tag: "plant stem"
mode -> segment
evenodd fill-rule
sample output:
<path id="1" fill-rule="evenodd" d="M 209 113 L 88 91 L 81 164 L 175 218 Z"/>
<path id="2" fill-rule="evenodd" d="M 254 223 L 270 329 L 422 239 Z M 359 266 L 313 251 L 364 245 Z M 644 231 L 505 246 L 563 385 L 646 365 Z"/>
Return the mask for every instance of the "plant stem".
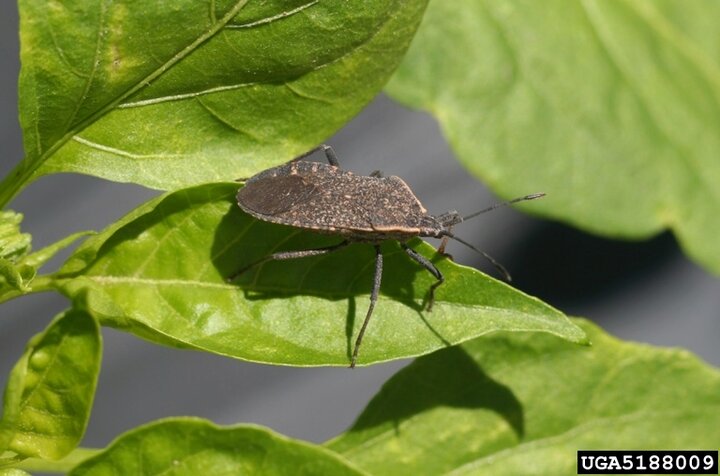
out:
<path id="1" fill-rule="evenodd" d="M 13 291 L 8 292 L 0 296 L 0 304 L 18 297 L 30 294 L 51 291 L 55 290 L 54 281 L 55 281 L 53 277 L 49 275 L 41 275 L 34 278 L 31 283 L 31 290 L 27 292 Z"/>
<path id="2" fill-rule="evenodd" d="M 22 159 L 13 169 L 0 183 L 0 209 L 4 209 L 18 193 L 29 181 L 32 175 L 34 169 L 26 167 L 26 161 Z"/>

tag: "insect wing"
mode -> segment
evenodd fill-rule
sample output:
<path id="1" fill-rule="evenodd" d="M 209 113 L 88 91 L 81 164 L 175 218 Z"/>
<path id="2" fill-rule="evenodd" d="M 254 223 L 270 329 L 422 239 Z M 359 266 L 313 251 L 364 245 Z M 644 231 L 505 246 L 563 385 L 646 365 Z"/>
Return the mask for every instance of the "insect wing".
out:
<path id="1" fill-rule="evenodd" d="M 282 176 L 267 177 L 260 180 L 250 182 L 238 191 L 237 200 L 240 208 L 252 215 L 265 220 L 274 217 L 278 217 L 291 210 L 299 204 L 307 202 L 317 189 L 315 185 L 297 175 L 286 175 Z"/>
<path id="2" fill-rule="evenodd" d="M 359 176 L 330 165 L 301 161 L 289 163 L 260 173 L 250 179 L 237 195 L 238 204 L 244 211 L 261 220 L 302 228 L 382 239 L 400 234 L 416 235 L 420 232 L 419 223 L 426 211 L 406 184 L 397 177 L 384 178 Z"/>

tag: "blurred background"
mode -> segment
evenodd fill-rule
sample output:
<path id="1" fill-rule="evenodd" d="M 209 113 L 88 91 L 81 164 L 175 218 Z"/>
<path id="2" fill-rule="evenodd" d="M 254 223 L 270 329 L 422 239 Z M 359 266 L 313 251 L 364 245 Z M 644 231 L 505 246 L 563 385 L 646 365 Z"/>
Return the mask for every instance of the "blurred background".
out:
<path id="1" fill-rule="evenodd" d="M 687 348 L 712 364 L 720 365 L 720 282 L 683 256 L 671 234 L 666 233 L 646 242 L 620 242 L 594 237 L 556 223 L 538 220 L 507 208 L 489 213 L 457 228 L 457 234 L 494 256 L 510 270 L 516 287 L 543 300 L 569 314 L 587 317 L 622 339 Z M 84 446 L 103 447 L 122 432 L 143 423 L 166 416 L 195 415 L 223 424 L 250 422 L 264 425 L 291 436 L 321 443 L 346 429 L 387 379 L 408 362 L 396 362 L 353 370 L 328 368 L 298 369 L 246 363 L 203 353 L 163 348 L 110 329 L 104 329 L 104 355 L 98 390 Z M 345 168 L 365 175 L 376 169 L 404 178 L 432 214 L 454 209 L 467 214 L 499 200 L 458 164 L 432 117 L 408 110 L 382 95 L 330 140 Z M 158 193 L 129 184 L 118 184 L 78 175 L 52 175 L 30 185 L 10 206 L 25 215 L 23 231 L 31 233 L 35 250 L 78 230 L 101 229 Z M 17 119 L 18 27 L 17 7 L 14 2 L 1 2 L 0 9 L 0 171 L 5 176 L 23 156 L 21 133 Z M 62 296 L 48 293 L 30 296 L 3 304 L 0 310 L 0 384 L 4 388 L 10 370 L 23 351 L 26 341 L 69 304 Z M 457 261 L 495 274 L 483 259 L 453 244 L 449 249 Z M 59 265 L 66 253 L 52 262 L 50 267 Z"/>

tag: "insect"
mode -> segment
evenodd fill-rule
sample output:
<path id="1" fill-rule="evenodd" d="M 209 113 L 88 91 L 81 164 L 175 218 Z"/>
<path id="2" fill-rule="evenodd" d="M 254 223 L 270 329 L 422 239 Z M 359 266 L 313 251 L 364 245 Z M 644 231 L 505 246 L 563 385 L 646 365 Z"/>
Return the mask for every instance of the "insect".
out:
<path id="1" fill-rule="evenodd" d="M 396 176 L 384 177 L 378 170 L 367 176 L 356 175 L 340 168 L 336 155 L 330 146 L 322 145 L 283 165 L 263 171 L 248 179 L 237 194 L 237 203 L 242 210 L 260 220 L 342 237 L 343 241 L 334 245 L 316 249 L 278 252 L 250 264 L 227 279 L 232 281 L 247 270 L 271 260 L 284 260 L 323 255 L 343 248 L 354 242 L 362 242 L 375 245 L 375 271 L 369 307 L 354 344 L 350 367 L 355 367 L 360 347 L 378 298 L 382 278 L 383 260 L 380 244 L 386 240 L 397 240 L 406 253 L 435 277 L 437 281 L 428 289 L 427 310 L 431 312 L 434 302 L 435 291 L 444 281 L 443 274 L 432 262 L 405 244 L 415 236 L 443 239 L 437 251 L 443 254 L 448 239 L 456 240 L 484 256 L 509 280 L 508 272 L 491 257 L 452 233 L 453 226 L 497 207 L 542 197 L 542 193 L 529 195 L 498 204 L 464 217 L 454 210 L 437 216 L 430 215 L 403 180 Z M 324 151 L 328 164 L 301 160 L 320 150 Z"/>

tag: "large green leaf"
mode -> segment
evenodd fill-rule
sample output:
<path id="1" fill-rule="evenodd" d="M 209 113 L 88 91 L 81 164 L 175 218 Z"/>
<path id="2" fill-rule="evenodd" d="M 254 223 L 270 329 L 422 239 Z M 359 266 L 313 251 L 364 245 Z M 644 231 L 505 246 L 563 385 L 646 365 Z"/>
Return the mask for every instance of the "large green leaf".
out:
<path id="1" fill-rule="evenodd" d="M 285 437 L 263 428 L 254 426 L 219 427 L 207 421 L 194 418 L 173 418 L 152 423 L 127 432 L 112 443 L 106 450 L 84 462 L 69 473 L 73 476 L 94 476 L 128 474 L 139 476 L 154 475 L 219 475 L 223 474 L 250 475 L 359 475 L 363 474 L 337 455 L 319 446 Z"/>
<path id="2" fill-rule="evenodd" d="M 73 171 L 165 189 L 207 181 L 238 178 L 286 160 L 328 137 L 352 117 L 379 91 L 399 62 L 421 18 L 427 0 L 375 0 L 349 3 L 341 0 L 220 0 L 167 2 L 79 0 L 68 1 L 20 0 L 22 70 L 20 80 L 20 109 L 26 153 L 25 160 L 5 184 L 0 203 L 5 203 L 21 185 L 45 173 Z"/>
<path id="3" fill-rule="evenodd" d="M 387 90 L 395 98 L 408 105 L 430 111 L 440 122 L 448 139 L 463 164 L 502 195 L 510 197 L 541 189 L 549 195 L 538 212 L 593 232 L 615 237 L 642 238 L 671 227 L 689 255 L 720 274 L 720 186 L 720 36 L 720 31 L 713 19 L 720 17 L 720 2 L 709 0 L 686 2 L 678 0 L 464 0 L 452 2 L 432 1 L 412 47 Z"/>
<path id="4" fill-rule="evenodd" d="M 100 367 L 101 345 L 99 330 L 96 321 L 84 310 L 70 310 L 56 318 L 44 332 L 36 336 L 30 341 L 24 354 L 13 369 L 6 387 L 2 419 L 0 423 L 0 451 L 9 450 L 21 457 L 39 457 L 45 459 L 59 459 L 74 449 L 83 435 L 89 417 Z"/>
<path id="5" fill-rule="evenodd" d="M 86 241 L 73 255 L 57 277 L 57 285 L 70 296 L 87 293 L 88 305 L 104 324 L 119 327 L 161 343 L 192 347 L 247 360 L 294 365 L 347 365 L 352 344 L 367 310 L 374 268 L 374 251 L 371 245 L 359 244 L 323 257 L 270 262 L 240 277 L 234 285 L 225 280 L 246 265 L 275 251 L 316 248 L 340 241 L 337 237 L 301 232 L 289 227 L 258 221 L 240 211 L 234 199 L 238 184 L 208 184 L 174 192 L 140 207 L 109 229 Z M 438 289 L 436 305 L 431 313 L 423 311 L 422 301 L 434 279 L 407 256 L 395 242 L 384 244 L 385 264 L 381 295 L 360 353 L 360 365 L 420 355 L 494 331 L 539 331 L 553 333 L 575 342 L 585 342 L 585 334 L 557 310 L 475 270 L 442 259 L 436 263 L 448 281 Z M 434 257 L 434 249 L 418 241 L 411 244 L 427 257 Z"/>
<path id="6" fill-rule="evenodd" d="M 609 336 L 590 323 L 577 320 L 593 342 L 593 347 L 574 346 L 551 336 L 535 334 L 501 334 L 478 340 L 419 359 L 392 378 L 372 401 L 349 431 L 329 443 L 329 447 L 373 474 L 403 474 L 576 475 L 576 450 L 581 449 L 715 449 L 720 441 L 720 373 L 686 351 L 654 348 L 650 346 L 623 342 Z"/>

